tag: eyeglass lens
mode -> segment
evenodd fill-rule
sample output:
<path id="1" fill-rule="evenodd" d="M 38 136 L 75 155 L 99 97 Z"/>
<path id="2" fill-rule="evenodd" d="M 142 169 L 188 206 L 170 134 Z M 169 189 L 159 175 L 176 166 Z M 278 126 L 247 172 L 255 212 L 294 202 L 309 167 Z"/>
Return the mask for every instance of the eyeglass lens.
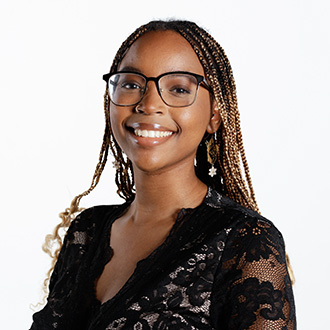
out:
<path id="1" fill-rule="evenodd" d="M 196 77 L 192 75 L 180 73 L 167 74 L 161 77 L 158 82 L 158 89 L 164 102 L 170 106 L 182 107 L 191 105 L 195 100 L 198 84 Z M 115 104 L 125 106 L 134 105 L 141 101 L 146 89 L 146 79 L 141 75 L 133 73 L 118 73 L 111 76 L 109 80 L 109 92 L 111 101 Z"/>

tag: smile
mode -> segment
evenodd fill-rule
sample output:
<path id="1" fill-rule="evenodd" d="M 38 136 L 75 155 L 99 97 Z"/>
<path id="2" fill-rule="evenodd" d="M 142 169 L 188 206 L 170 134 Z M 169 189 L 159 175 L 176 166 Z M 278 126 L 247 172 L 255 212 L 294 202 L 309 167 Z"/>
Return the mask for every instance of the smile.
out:
<path id="1" fill-rule="evenodd" d="M 142 129 L 144 130 L 138 129 L 134 129 L 134 134 L 137 136 L 147 138 L 160 138 L 167 137 L 173 134 L 173 132 L 169 131 L 150 130 L 148 130 Z"/>

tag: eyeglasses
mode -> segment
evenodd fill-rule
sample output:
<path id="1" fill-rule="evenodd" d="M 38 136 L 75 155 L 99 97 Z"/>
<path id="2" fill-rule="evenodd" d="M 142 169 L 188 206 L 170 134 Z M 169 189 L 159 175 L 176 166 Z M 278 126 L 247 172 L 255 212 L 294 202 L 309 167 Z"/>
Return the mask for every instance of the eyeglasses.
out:
<path id="1" fill-rule="evenodd" d="M 149 81 L 155 81 L 159 95 L 165 104 L 172 107 L 186 107 L 192 105 L 195 101 L 199 85 L 200 85 L 210 91 L 210 87 L 209 85 L 203 76 L 193 73 L 181 71 L 171 72 L 162 74 L 157 77 L 147 77 L 140 73 L 126 71 L 104 74 L 103 79 L 106 81 L 110 99 L 116 106 L 133 106 L 139 103 L 142 99 L 147 89 L 147 85 Z"/>

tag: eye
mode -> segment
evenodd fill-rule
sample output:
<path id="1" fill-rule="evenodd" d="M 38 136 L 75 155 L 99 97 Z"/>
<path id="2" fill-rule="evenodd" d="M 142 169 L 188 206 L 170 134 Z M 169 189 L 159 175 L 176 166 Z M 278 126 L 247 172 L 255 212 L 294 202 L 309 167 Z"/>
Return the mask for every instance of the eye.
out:
<path id="1" fill-rule="evenodd" d="M 168 74 L 161 78 L 160 84 L 163 89 L 170 95 L 173 97 L 179 97 L 183 98 L 188 97 L 195 93 L 196 87 L 196 81 L 195 77 L 187 74 L 178 74 L 172 73 L 174 74 Z"/>
<path id="2" fill-rule="evenodd" d="M 170 89 L 170 93 L 171 92 L 175 94 L 191 94 L 191 91 L 185 88 L 181 87 L 173 87 Z"/>
<path id="3" fill-rule="evenodd" d="M 122 83 L 121 83 L 120 87 L 123 89 L 131 90 L 142 89 L 142 86 L 139 84 L 134 82 L 126 81 Z"/>

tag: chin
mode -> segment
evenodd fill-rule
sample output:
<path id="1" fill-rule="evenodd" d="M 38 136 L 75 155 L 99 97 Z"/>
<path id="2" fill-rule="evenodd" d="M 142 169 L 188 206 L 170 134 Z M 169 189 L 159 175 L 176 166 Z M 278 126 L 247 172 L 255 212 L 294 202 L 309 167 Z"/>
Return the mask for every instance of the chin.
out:
<path id="1" fill-rule="evenodd" d="M 163 172 L 164 168 L 165 167 L 158 165 L 160 164 L 156 164 L 148 162 L 149 163 L 142 162 L 142 164 L 136 163 L 133 166 L 133 170 L 143 172 L 144 174 L 148 174 L 153 175 Z"/>

